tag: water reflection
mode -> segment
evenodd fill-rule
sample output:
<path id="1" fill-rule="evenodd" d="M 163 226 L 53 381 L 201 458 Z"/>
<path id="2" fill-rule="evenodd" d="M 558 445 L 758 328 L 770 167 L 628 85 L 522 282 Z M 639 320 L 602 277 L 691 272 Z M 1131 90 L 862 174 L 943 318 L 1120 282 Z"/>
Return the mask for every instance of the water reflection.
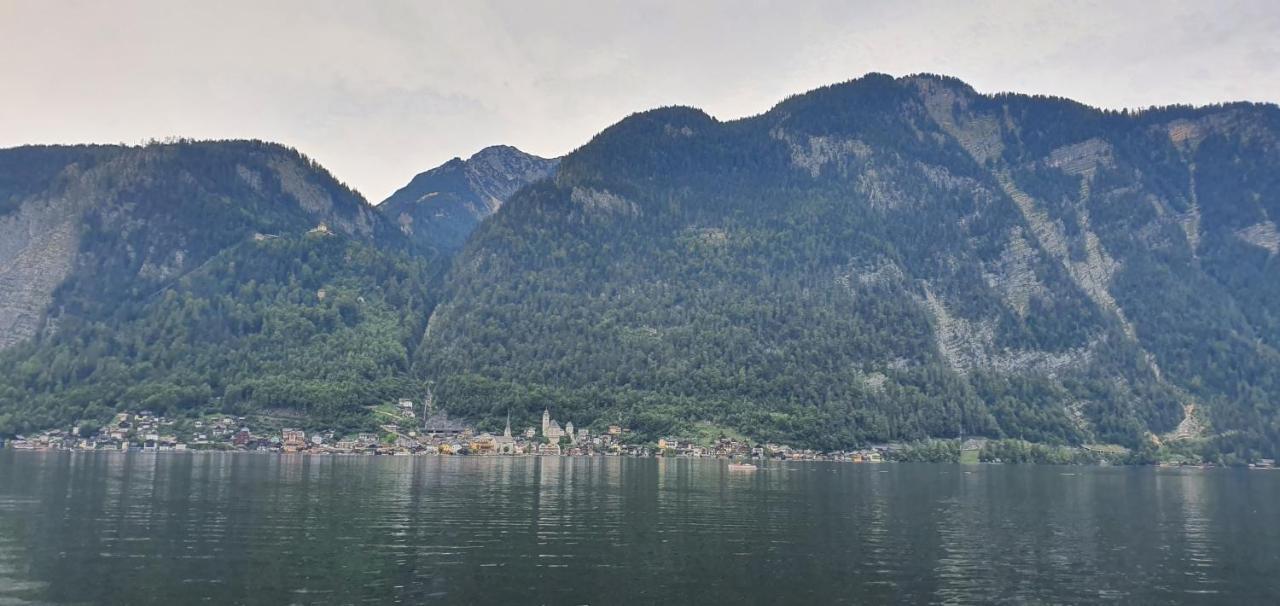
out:
<path id="1" fill-rule="evenodd" d="M 537 602 L 541 603 L 836 602 L 1012 603 L 1159 602 L 1276 603 L 1280 598 L 1280 537 L 1277 533 L 1280 475 L 1264 472 L 993 466 L 876 465 L 773 463 L 753 473 L 730 472 L 722 461 L 605 458 L 352 457 L 2 452 L 0 456 L 0 603 L 184 603 L 203 600 L 240 603 Z"/>

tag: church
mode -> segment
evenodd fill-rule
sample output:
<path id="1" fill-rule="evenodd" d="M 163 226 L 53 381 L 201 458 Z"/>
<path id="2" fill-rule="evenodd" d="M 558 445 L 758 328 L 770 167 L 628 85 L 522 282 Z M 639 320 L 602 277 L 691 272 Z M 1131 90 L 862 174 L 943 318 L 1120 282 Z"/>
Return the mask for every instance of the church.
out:
<path id="1" fill-rule="evenodd" d="M 498 454 L 512 455 L 516 454 L 519 450 L 515 439 L 512 434 L 510 418 L 510 412 L 508 412 L 506 426 L 503 435 L 494 439 L 495 452 Z"/>
<path id="2" fill-rule="evenodd" d="M 572 422 L 567 422 L 563 429 L 556 420 L 551 419 L 548 409 L 544 409 L 542 420 L 542 434 L 550 443 L 555 444 L 559 443 L 560 438 L 567 435 L 572 442 L 574 438 L 574 428 Z"/>

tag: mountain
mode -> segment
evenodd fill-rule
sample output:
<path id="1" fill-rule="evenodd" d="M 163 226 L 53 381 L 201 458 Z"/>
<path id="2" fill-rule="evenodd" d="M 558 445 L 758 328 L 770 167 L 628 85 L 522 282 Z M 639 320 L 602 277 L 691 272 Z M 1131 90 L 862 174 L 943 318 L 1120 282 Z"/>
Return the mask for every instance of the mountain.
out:
<path id="1" fill-rule="evenodd" d="M 417 175 L 406 185 L 379 204 L 378 209 L 398 225 L 403 232 L 420 245 L 444 253 L 451 253 L 462 247 L 467 237 L 481 221 L 492 214 L 513 194 L 522 187 L 554 173 L 558 160 L 541 158 L 508 146 L 491 146 L 478 152 L 466 160 L 455 158 L 438 167 Z"/>
<path id="2" fill-rule="evenodd" d="M 1273 453 L 1280 440 L 1280 234 L 1280 109 L 1273 105 L 1239 104 L 1106 112 L 1061 98 L 980 94 L 955 78 L 870 76 L 792 97 L 759 116 L 723 123 L 694 108 L 672 107 L 635 114 L 562 159 L 555 177 L 523 188 L 476 230 L 455 260 L 417 355 L 416 370 L 436 383 L 439 401 L 459 412 L 491 418 L 510 407 L 523 415 L 549 405 L 583 425 L 621 420 L 647 435 L 687 431 L 700 424 L 739 429 L 755 437 L 830 448 L 880 441 L 975 435 L 1068 444 L 1117 443 L 1138 448 L 1153 439 L 1214 438 L 1214 448 Z"/>
<path id="3" fill-rule="evenodd" d="M 376 209 L 293 149 L 253 141 L 25 148 L 0 151 L 0 434 L 110 417 L 114 411 L 146 408 L 191 416 L 212 410 L 262 415 L 309 427 L 364 428 L 376 423 L 366 407 L 430 387 L 439 406 L 491 427 L 510 412 L 518 425 L 552 407 L 556 417 L 596 430 L 622 423 L 640 438 L 738 431 L 754 439 L 833 449 L 884 441 L 979 436 L 1071 445 L 1120 444 L 1146 453 L 1159 444 L 1224 462 L 1276 455 L 1280 434 L 1280 107 L 1258 103 L 1108 112 L 1059 98 L 983 93 L 945 76 L 870 76 L 793 96 L 758 116 L 722 122 L 694 108 L 670 107 L 634 114 L 556 163 L 498 147 L 425 173 Z"/>
<path id="4" fill-rule="evenodd" d="M 360 406 L 404 393 L 409 354 L 421 333 L 420 320 L 429 310 L 425 292 L 428 269 L 396 227 L 360 197 L 306 157 L 282 146 L 252 140 L 124 146 L 30 147 L 0 151 L 0 429 L 0 433 L 108 416 L 117 409 L 190 410 L 276 410 L 338 423 L 365 413 Z"/>

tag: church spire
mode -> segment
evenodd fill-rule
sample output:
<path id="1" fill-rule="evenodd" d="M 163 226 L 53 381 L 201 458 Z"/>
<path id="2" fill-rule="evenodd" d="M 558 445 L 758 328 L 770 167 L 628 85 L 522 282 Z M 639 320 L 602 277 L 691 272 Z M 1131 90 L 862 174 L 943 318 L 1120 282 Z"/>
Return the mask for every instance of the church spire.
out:
<path id="1" fill-rule="evenodd" d="M 512 437 L 511 426 L 511 419 L 510 410 L 508 408 L 507 420 L 506 425 L 503 436 L 508 438 Z"/>

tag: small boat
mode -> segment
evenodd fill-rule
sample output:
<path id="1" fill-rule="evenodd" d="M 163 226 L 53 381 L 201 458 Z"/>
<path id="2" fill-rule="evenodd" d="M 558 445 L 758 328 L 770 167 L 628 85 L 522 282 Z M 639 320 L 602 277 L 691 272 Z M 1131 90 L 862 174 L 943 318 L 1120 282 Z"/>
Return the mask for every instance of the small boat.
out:
<path id="1" fill-rule="evenodd" d="M 754 471 L 759 468 L 754 464 L 748 463 L 730 463 L 727 468 L 731 471 Z"/>

